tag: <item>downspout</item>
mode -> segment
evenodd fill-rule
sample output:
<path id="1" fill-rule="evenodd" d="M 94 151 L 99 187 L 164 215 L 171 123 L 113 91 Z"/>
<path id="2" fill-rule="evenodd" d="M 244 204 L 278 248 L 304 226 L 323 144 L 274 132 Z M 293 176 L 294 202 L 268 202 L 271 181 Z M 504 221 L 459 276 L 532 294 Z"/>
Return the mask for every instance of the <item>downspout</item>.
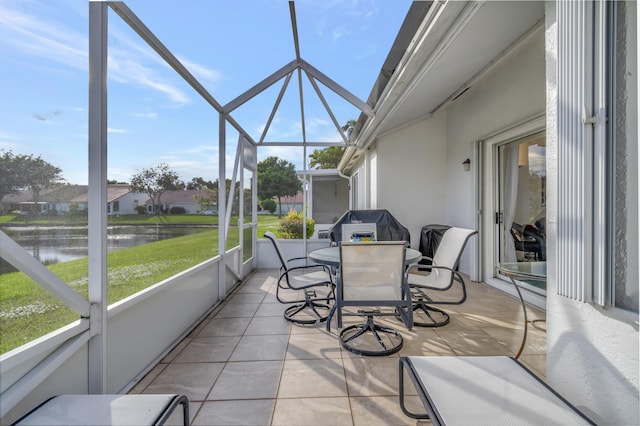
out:
<path id="1" fill-rule="evenodd" d="M 349 210 L 352 210 L 352 198 L 351 194 L 352 184 L 352 180 L 351 176 L 346 176 L 348 175 L 343 174 L 340 168 L 337 169 L 338 173 L 338 176 L 343 178 L 347 180 L 348 182 L 348 189 L 349 193 L 348 200 L 348 204 Z M 342 159 L 341 162 L 342 164 Z"/>
<path id="2" fill-rule="evenodd" d="M 298 179 L 302 182 L 303 190 L 303 245 L 304 253 L 308 252 L 307 251 L 307 238 L 306 234 L 307 230 L 307 188 L 306 184 L 310 183 L 306 180 L 306 165 L 305 163 L 304 175 L 303 173 L 304 178 L 298 177 Z"/>

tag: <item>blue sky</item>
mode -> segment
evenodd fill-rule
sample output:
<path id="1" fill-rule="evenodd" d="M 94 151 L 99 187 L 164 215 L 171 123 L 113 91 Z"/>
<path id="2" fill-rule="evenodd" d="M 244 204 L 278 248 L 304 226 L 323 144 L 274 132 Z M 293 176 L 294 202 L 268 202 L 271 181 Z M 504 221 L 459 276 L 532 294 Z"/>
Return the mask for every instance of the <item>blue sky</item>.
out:
<path id="1" fill-rule="evenodd" d="M 0 0 L 0 148 L 16 153 L 37 155 L 61 169 L 64 177 L 70 183 L 87 184 L 88 0 Z M 126 181 L 138 170 L 166 161 L 186 181 L 197 176 L 214 181 L 218 175 L 218 117 L 214 110 L 150 49 L 112 10 L 109 14 L 109 64 L 108 75 L 109 179 Z M 186 0 L 181 2 L 160 0 L 130 0 L 125 2 L 220 103 L 224 105 L 295 58 L 288 3 L 284 0 Z M 295 2 L 301 57 L 361 99 L 366 100 L 410 5 L 409 0 L 300 0 Z M 297 74 L 296 72 L 267 136 L 267 141 L 299 141 L 301 137 Z M 259 139 L 282 83 L 278 83 L 233 113 L 233 117 L 255 140 Z M 337 141 L 339 136 L 307 80 L 303 77 L 307 139 L 314 142 Z M 339 123 L 358 118 L 359 111 L 322 87 Z M 302 169 L 302 150 L 289 147 L 265 147 L 258 149 L 259 160 L 272 154 L 292 162 Z M 237 132 L 228 131 L 227 167 L 231 169 Z"/>

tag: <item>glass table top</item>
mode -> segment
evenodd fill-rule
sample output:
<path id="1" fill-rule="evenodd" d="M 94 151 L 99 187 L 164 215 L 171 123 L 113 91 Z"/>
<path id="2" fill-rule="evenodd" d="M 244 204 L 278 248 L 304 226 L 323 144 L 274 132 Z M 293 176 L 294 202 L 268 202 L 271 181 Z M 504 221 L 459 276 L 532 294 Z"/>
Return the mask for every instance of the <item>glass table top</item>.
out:
<path id="1" fill-rule="evenodd" d="M 497 267 L 504 273 L 528 279 L 546 280 L 547 272 L 546 261 L 540 261 L 538 262 L 507 262 L 499 263 Z"/>

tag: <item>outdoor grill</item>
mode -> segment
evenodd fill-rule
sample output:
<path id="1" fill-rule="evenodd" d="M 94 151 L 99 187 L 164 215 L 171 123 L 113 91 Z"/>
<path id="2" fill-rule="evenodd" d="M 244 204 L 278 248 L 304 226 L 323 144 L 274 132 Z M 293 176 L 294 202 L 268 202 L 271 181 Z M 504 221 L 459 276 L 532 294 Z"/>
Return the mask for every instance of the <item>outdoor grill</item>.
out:
<path id="1" fill-rule="evenodd" d="M 410 231 L 405 227 L 386 209 L 377 209 L 375 210 L 349 210 L 338 219 L 329 230 L 329 235 L 332 242 L 335 243 L 342 241 L 342 224 L 376 223 L 376 239 L 379 241 L 406 241 L 410 243 Z"/>

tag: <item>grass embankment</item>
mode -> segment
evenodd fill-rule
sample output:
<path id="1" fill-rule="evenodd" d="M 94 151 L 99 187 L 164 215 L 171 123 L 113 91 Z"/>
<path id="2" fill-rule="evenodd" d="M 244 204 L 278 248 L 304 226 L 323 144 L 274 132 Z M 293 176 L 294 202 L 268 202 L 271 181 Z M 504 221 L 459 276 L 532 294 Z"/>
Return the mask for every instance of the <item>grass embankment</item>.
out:
<path id="1" fill-rule="evenodd" d="M 122 299 L 208 259 L 217 255 L 218 239 L 218 229 L 213 229 L 191 235 L 169 239 L 111 252 L 108 256 L 108 299 L 110 304 Z M 0 354 L 15 348 L 78 319 L 78 315 L 22 273 L 18 272 L 0 276 Z M 50 270 L 85 298 L 87 298 L 88 268 L 87 258 L 49 265 Z M 279 225 L 279 219 L 275 216 L 260 216 L 257 234 L 260 239 L 267 230 L 275 231 Z M 238 245 L 238 227 L 230 227 L 227 247 Z M 197 216 L 177 215 L 168 217 L 171 219 Z M 187 224 L 199 224 L 192 221 L 178 223 Z M 0 216 L 1 223 L 5 216 Z"/>

